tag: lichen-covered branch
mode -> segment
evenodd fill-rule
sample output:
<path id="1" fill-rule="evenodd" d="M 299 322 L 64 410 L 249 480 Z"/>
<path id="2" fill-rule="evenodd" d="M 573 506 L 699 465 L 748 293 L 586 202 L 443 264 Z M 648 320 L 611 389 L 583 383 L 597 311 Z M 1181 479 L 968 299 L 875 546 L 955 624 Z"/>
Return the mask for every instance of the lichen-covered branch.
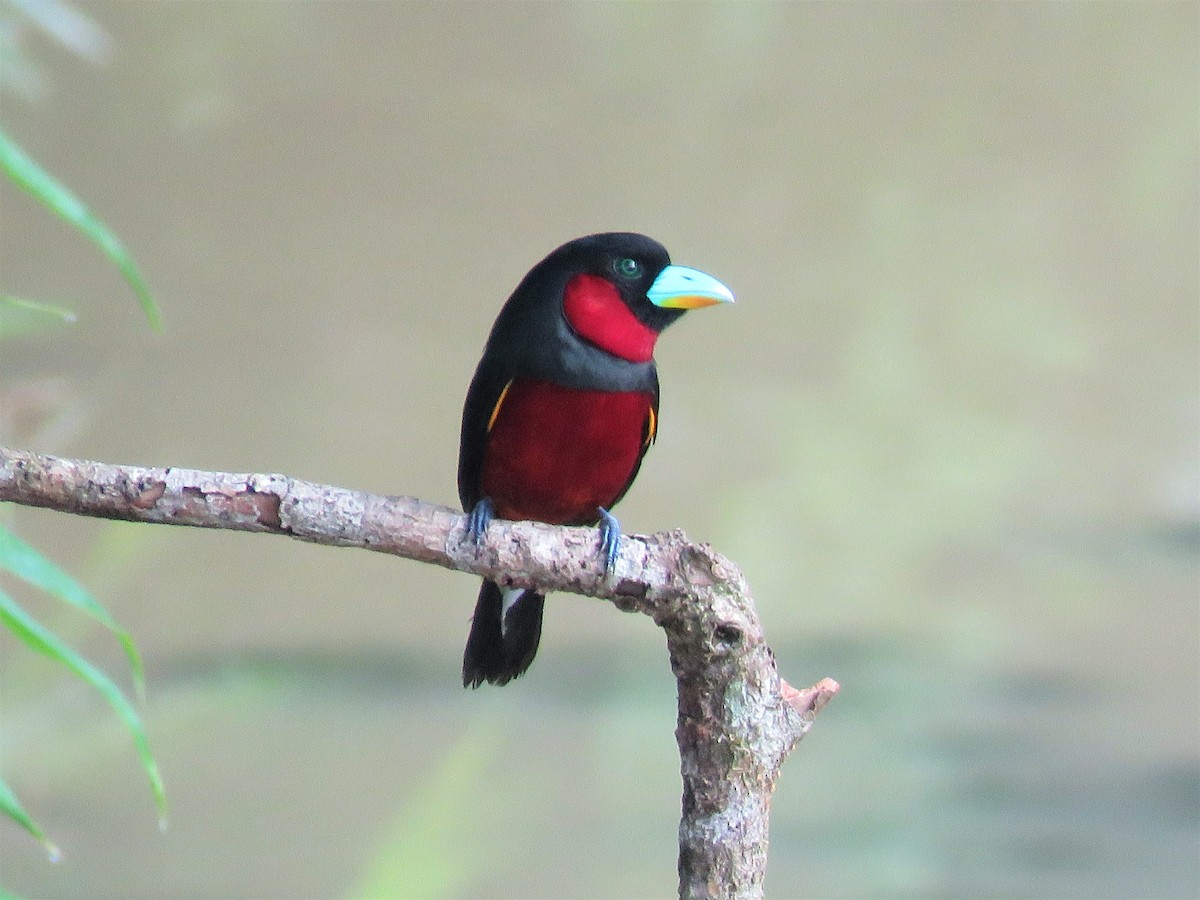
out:
<path id="1" fill-rule="evenodd" d="M 269 474 L 233 474 L 177 468 L 141 468 L 67 459 L 0 448 L 0 500 L 83 515 L 143 522 L 274 533 L 323 544 L 370 549 L 482 576 L 504 584 L 571 592 L 609 600 L 623 610 L 648 614 L 666 633 L 671 666 L 678 683 L 678 736 L 683 782 L 679 867 L 681 897 L 761 897 L 766 864 L 769 802 L 782 762 L 838 687 L 830 678 L 799 691 L 780 679 L 744 579 L 736 566 L 704 544 L 691 544 L 681 531 L 625 536 L 614 574 L 604 573 L 593 529 L 556 527 L 532 522 L 494 522 L 479 547 L 464 539 L 465 517 L 456 510 L 406 497 L 386 497 Z"/>

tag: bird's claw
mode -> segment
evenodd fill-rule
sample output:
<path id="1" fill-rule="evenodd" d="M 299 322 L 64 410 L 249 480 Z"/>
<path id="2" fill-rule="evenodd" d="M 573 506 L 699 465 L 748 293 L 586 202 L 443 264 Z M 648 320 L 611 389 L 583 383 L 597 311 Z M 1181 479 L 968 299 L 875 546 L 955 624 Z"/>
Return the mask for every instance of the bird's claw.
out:
<path id="1" fill-rule="evenodd" d="M 478 501 L 468 515 L 466 534 L 466 539 L 470 541 L 478 548 L 482 542 L 485 533 L 494 515 L 494 508 L 490 500 L 485 497 Z"/>
<path id="2" fill-rule="evenodd" d="M 598 525 L 600 549 L 605 561 L 605 571 L 610 574 L 614 572 L 621 544 L 622 534 L 618 520 L 607 510 L 600 508 L 599 513 L 600 517 Z"/>

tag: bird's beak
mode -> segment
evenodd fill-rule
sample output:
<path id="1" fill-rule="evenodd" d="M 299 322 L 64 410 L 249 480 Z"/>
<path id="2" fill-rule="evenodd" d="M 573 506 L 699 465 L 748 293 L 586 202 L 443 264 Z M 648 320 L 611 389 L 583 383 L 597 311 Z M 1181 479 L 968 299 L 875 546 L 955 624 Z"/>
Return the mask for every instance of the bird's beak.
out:
<path id="1" fill-rule="evenodd" d="M 734 302 L 734 297 L 729 288 L 708 274 L 686 266 L 668 265 L 656 278 L 647 292 L 647 297 L 654 305 L 666 308 L 689 309 Z"/>

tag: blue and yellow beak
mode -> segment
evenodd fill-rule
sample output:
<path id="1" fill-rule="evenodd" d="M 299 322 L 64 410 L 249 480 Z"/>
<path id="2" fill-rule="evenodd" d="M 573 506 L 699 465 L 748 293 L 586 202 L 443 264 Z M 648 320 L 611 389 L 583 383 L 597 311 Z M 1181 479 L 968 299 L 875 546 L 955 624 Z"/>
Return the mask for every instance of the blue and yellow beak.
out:
<path id="1" fill-rule="evenodd" d="M 647 292 L 647 298 L 656 306 L 675 309 L 689 309 L 734 302 L 734 297 L 729 288 L 708 274 L 686 266 L 668 265 L 657 277 Z"/>

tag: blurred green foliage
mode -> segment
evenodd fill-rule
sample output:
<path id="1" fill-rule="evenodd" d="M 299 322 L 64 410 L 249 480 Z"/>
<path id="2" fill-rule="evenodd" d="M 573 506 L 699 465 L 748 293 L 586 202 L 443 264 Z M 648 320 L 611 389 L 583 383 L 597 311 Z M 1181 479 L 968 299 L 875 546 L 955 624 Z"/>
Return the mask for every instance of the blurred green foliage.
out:
<path id="1" fill-rule="evenodd" d="M 429 900 L 459 896 L 480 878 L 481 859 L 464 857 L 459 848 L 459 837 L 472 828 L 473 798 L 486 789 L 484 778 L 486 768 L 499 751 L 499 733 L 494 722 L 486 726 L 477 720 L 446 751 L 394 821 L 381 827 L 376 852 L 351 895 L 366 900 L 373 898 L 423 898 Z"/>
<path id="2" fill-rule="evenodd" d="M 84 203 L 22 150 L 4 131 L 0 128 L 0 167 L 10 179 L 37 199 L 42 205 L 67 221 L 97 246 L 119 270 L 134 292 L 151 326 L 161 331 L 161 316 L 159 310 L 131 256 L 113 232 L 100 220 L 94 216 Z"/>
<path id="3" fill-rule="evenodd" d="M 113 232 L 69 190 L 19 147 L 5 131 L 0 128 L 0 171 L 101 249 L 130 285 L 152 327 L 161 331 L 161 314 L 132 258 Z M 27 646 L 62 665 L 100 692 L 128 728 L 151 786 L 161 821 L 165 821 L 166 803 L 162 783 L 139 715 L 121 690 L 109 677 L 82 657 L 52 631 L 27 612 L 12 596 L 0 589 L 0 622 Z M 138 697 L 144 696 L 144 669 L 131 637 L 87 590 L 53 562 L 0 525 L 0 568 L 87 614 L 113 632 L 124 649 Z M 0 296 L 0 341 L 74 322 L 75 314 L 58 306 L 10 296 Z M 76 49 L 80 52 L 97 45 L 103 34 L 67 4 L 25 3 L 20 10 L 62 42 L 69 43 L 77 36 Z M 0 810 L 45 846 L 52 860 L 60 854 L 9 787 L 0 779 Z M 0 51 L 0 68 L 10 72 L 26 70 L 18 63 L 16 46 L 6 41 Z M 3 86 L 32 85 L 33 81 L 18 82 L 10 75 Z"/>

